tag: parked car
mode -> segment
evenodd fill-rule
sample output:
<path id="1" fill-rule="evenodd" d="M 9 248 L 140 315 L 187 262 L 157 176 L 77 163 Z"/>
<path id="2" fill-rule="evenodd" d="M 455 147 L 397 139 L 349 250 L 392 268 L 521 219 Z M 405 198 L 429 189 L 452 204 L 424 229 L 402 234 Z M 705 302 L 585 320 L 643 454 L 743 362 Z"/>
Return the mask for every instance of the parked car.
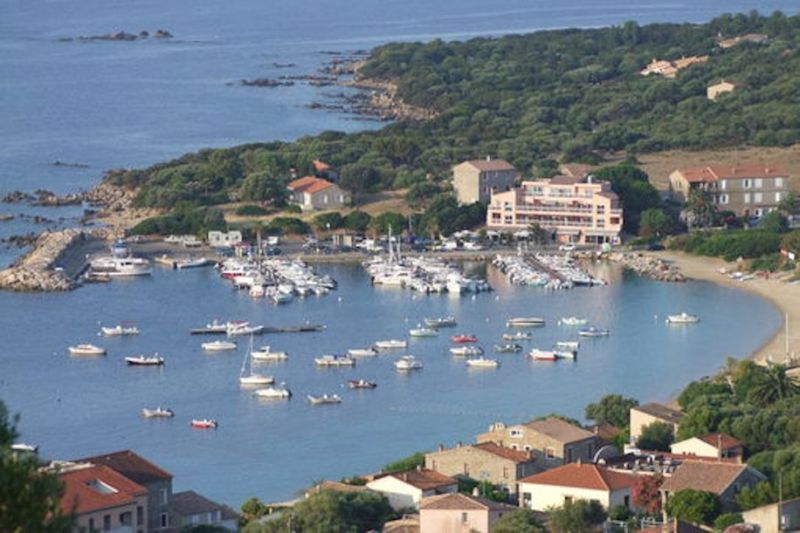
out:
<path id="1" fill-rule="evenodd" d="M 576 245 L 571 243 L 565 243 L 567 244 L 563 244 L 558 247 L 559 251 L 571 252 L 572 251 L 576 250 Z"/>

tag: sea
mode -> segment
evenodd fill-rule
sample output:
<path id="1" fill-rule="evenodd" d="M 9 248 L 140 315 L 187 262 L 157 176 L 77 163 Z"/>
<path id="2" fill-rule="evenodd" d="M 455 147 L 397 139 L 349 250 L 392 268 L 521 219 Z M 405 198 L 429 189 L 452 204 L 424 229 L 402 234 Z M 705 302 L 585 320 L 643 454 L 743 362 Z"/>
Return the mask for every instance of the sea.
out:
<path id="1" fill-rule="evenodd" d="M 176 490 L 192 489 L 237 507 L 251 495 L 267 500 L 287 499 L 314 480 L 373 471 L 390 460 L 442 444 L 467 441 L 494 421 L 515 422 L 554 411 L 582 419 L 584 404 L 612 391 L 647 400 L 667 400 L 688 381 L 715 372 L 728 356 L 744 356 L 770 338 L 780 321 L 778 312 L 766 302 L 745 293 L 706 283 L 662 284 L 599 265 L 609 286 L 560 292 L 513 288 L 491 267 L 486 273 L 497 291 L 472 297 L 424 296 L 372 288 L 358 265 L 319 266 L 341 283 L 337 292 L 276 307 L 234 291 L 209 269 L 180 272 L 157 269 L 151 279 L 88 286 L 68 294 L 0 294 L 0 399 L 20 417 L 22 440 L 39 444 L 44 457 L 65 459 L 128 448 L 145 455 L 174 474 Z M 566 27 L 597 27 L 632 20 L 640 22 L 701 22 L 726 12 L 797 12 L 795 1 L 546 1 L 298 0 L 290 2 L 263 0 L 7 0 L 0 4 L 0 196 L 14 190 L 48 189 L 62 194 L 92 188 L 107 169 L 145 166 L 203 148 L 277 139 L 289 140 L 327 130 L 352 132 L 384 125 L 352 115 L 309 108 L 310 103 L 327 100 L 332 89 L 304 85 L 273 88 L 242 87 L 239 79 L 310 74 L 332 58 L 393 41 L 453 40 Z M 486 348 L 498 341 L 507 317 L 536 314 L 546 317 L 549 325 L 535 332 L 531 347 L 545 347 L 576 333 L 556 324 L 560 316 L 583 315 L 612 331 L 608 338 L 584 342 L 577 362 L 531 363 L 519 355 L 506 355 L 496 371 L 471 372 L 447 352 L 449 334 L 413 342 L 408 351 L 424 360 L 425 369 L 404 377 L 392 369 L 393 354 L 361 362 L 354 369 L 316 370 L 313 357 L 365 345 L 381 338 L 402 336 L 426 316 L 457 315 L 460 332 L 475 333 Z M 206 355 L 187 331 L 217 317 L 280 325 L 322 323 L 328 327 L 321 333 L 273 335 L 256 340 L 290 352 L 290 361 L 267 370 L 296 391 L 291 402 L 259 402 L 237 382 L 247 342 L 230 354 Z M 0 223 L 0 238 L 75 224 L 83 208 L 35 208 L 20 204 L 0 204 L 0 213 L 17 217 Z M 79 36 L 160 30 L 170 31 L 175 38 L 118 42 L 78 40 Z M 143 332 L 136 338 L 98 339 L 99 325 L 134 320 Z M 127 368 L 123 356 L 157 351 L 168 360 L 164 369 Z M 95 341 L 110 349 L 105 359 L 68 358 L 67 345 Z M 702 315 L 701 324 L 685 328 L 665 327 L 664 315 L 682 310 Z M 342 405 L 309 407 L 303 397 L 326 392 L 343 394 Z M 159 405 L 176 410 L 173 420 L 143 421 L 140 409 Z M 377 380 L 377 390 L 354 392 L 340 388 L 352 376 Z M 212 416 L 221 422 L 217 431 L 190 430 L 187 420 Z M 0 243 L 0 264 L 10 263 L 22 250 Z M 482 273 L 486 265 L 465 265 Z"/>

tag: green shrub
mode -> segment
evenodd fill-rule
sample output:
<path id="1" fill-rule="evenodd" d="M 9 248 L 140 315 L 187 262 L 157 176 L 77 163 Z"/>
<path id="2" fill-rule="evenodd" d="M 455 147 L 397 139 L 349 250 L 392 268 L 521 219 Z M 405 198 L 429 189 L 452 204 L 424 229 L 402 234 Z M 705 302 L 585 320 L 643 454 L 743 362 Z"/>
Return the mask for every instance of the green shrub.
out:
<path id="1" fill-rule="evenodd" d="M 270 212 L 269 210 L 263 207 L 257 205 L 251 204 L 247 204 L 241 206 L 236 209 L 235 213 L 240 216 L 261 216 L 269 214 Z"/>

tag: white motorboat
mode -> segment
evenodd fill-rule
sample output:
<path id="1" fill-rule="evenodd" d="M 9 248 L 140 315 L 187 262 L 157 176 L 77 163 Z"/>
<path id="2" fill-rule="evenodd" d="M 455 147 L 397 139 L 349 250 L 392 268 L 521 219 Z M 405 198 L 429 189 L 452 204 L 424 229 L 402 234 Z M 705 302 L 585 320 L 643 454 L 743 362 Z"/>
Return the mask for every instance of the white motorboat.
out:
<path id="1" fill-rule="evenodd" d="M 287 399 L 291 398 L 292 394 L 290 390 L 283 385 L 277 386 L 272 386 L 261 389 L 256 390 L 253 394 L 259 398 L 268 399 Z"/>
<path id="2" fill-rule="evenodd" d="M 355 359 L 348 356 L 328 355 L 324 355 L 313 360 L 317 366 L 328 367 L 353 366 L 355 365 Z"/>
<path id="3" fill-rule="evenodd" d="M 109 336 L 122 336 L 139 335 L 139 330 L 136 326 L 127 327 L 119 325 L 112 327 L 101 327 L 102 335 Z"/>
<path id="4" fill-rule="evenodd" d="M 425 318 L 424 323 L 428 326 L 434 328 L 450 327 L 454 327 L 458 324 L 454 316 L 448 316 L 447 317 Z"/>
<path id="5" fill-rule="evenodd" d="M 319 396 L 307 395 L 307 399 L 311 405 L 338 404 L 342 402 L 342 398 L 336 394 L 324 394 Z"/>
<path id="6" fill-rule="evenodd" d="M 261 334 L 264 329 L 264 325 L 252 326 L 247 322 L 243 322 L 239 323 L 228 323 L 226 331 L 228 336 L 240 336 Z"/>
<path id="7" fill-rule="evenodd" d="M 554 353 L 558 359 L 568 359 L 577 360 L 577 351 L 567 350 L 555 350 Z"/>
<path id="8" fill-rule="evenodd" d="M 460 346 L 452 347 L 449 350 L 452 355 L 465 356 L 481 355 L 485 352 L 481 347 L 472 345 L 468 345 L 464 346 Z"/>
<path id="9" fill-rule="evenodd" d="M 209 265 L 213 263 L 208 259 L 204 257 L 193 259 L 186 259 L 180 260 L 175 262 L 175 268 L 181 270 L 179 269 L 184 269 L 204 267 Z"/>
<path id="10" fill-rule="evenodd" d="M 295 297 L 290 293 L 275 290 L 270 293 L 269 292 L 269 296 L 272 301 L 277 304 L 282 304 L 291 302 Z"/>
<path id="11" fill-rule="evenodd" d="M 389 339 L 391 340 L 383 340 L 375 342 L 375 347 L 379 349 L 402 349 L 407 348 L 408 344 L 406 340 Z"/>
<path id="12" fill-rule="evenodd" d="M 561 318 L 560 323 L 567 326 L 577 326 L 586 325 L 589 321 L 586 319 L 573 316 L 571 317 L 565 317 Z"/>
<path id="13" fill-rule="evenodd" d="M 580 345 L 579 341 L 558 341 L 555 343 L 555 347 L 561 350 L 572 351 L 576 351 L 579 349 Z"/>
<path id="14" fill-rule="evenodd" d="M 586 328 L 579 330 L 578 335 L 585 337 L 603 337 L 609 335 L 609 330 L 604 328 L 599 328 L 592 326 L 593 327 Z"/>
<path id="15" fill-rule="evenodd" d="M 237 349 L 237 344 L 235 342 L 225 341 L 214 341 L 212 342 L 202 343 L 202 348 L 207 351 L 228 351 Z"/>
<path id="16" fill-rule="evenodd" d="M 163 366 L 165 362 L 164 358 L 159 356 L 157 354 L 149 357 L 142 355 L 137 356 L 125 357 L 126 363 L 130 366 Z"/>
<path id="17" fill-rule="evenodd" d="M 494 352 L 499 353 L 515 353 L 519 352 L 523 349 L 519 344 L 513 343 L 508 343 L 504 344 L 496 344 L 493 348 Z"/>
<path id="18" fill-rule="evenodd" d="M 543 318 L 535 317 L 518 317 L 509 319 L 507 323 L 507 327 L 537 327 L 545 325 L 545 321 Z"/>
<path id="19" fill-rule="evenodd" d="M 680 325 L 687 324 L 694 324 L 700 322 L 700 318 L 696 315 L 683 312 L 676 315 L 668 315 L 665 323 L 672 324 Z"/>
<path id="20" fill-rule="evenodd" d="M 473 368 L 497 368 L 500 364 L 498 360 L 494 359 L 487 358 L 481 357 L 477 357 L 479 358 L 469 359 L 464 362 L 468 367 Z"/>
<path id="21" fill-rule="evenodd" d="M 349 349 L 347 354 L 351 357 L 370 357 L 377 356 L 379 352 L 375 349 L 370 347 L 368 348 L 363 348 Z"/>
<path id="22" fill-rule="evenodd" d="M 529 357 L 534 360 L 541 361 L 555 361 L 559 359 L 556 351 L 550 350 L 532 349 L 529 354 Z"/>
<path id="23" fill-rule="evenodd" d="M 286 361 L 288 358 L 288 353 L 281 351 L 272 351 L 270 346 L 263 346 L 256 350 L 251 351 L 251 357 L 253 361 L 260 362 L 275 362 Z"/>
<path id="24" fill-rule="evenodd" d="M 505 333 L 501 336 L 503 340 L 530 340 L 533 338 L 532 334 L 525 332 L 516 332 L 512 334 L 510 333 Z"/>
<path id="25" fill-rule="evenodd" d="M 146 408 L 142 409 L 142 415 L 146 418 L 170 418 L 175 416 L 174 412 L 170 409 L 164 409 L 159 406 L 155 409 L 150 409 Z"/>
<path id="26" fill-rule="evenodd" d="M 423 327 L 419 326 L 408 331 L 411 337 L 433 337 L 438 336 L 438 332 L 436 329 L 429 327 Z"/>
<path id="27" fill-rule="evenodd" d="M 24 443 L 13 443 L 10 447 L 11 451 L 19 453 L 23 453 L 32 454 L 38 453 L 39 447 L 35 445 Z"/>
<path id="28" fill-rule="evenodd" d="M 70 355 L 85 356 L 89 356 L 106 355 L 106 349 L 91 344 L 86 343 L 68 347 Z"/>
<path id="29" fill-rule="evenodd" d="M 144 258 L 130 257 L 103 256 L 95 259 L 90 262 L 90 271 L 94 274 L 102 274 L 111 277 L 128 277 L 150 275 L 152 272 L 150 261 Z"/>
<path id="30" fill-rule="evenodd" d="M 398 371 L 407 371 L 419 369 L 423 369 L 423 364 L 419 361 L 412 355 L 401 356 L 397 361 L 393 362 L 395 367 Z"/>

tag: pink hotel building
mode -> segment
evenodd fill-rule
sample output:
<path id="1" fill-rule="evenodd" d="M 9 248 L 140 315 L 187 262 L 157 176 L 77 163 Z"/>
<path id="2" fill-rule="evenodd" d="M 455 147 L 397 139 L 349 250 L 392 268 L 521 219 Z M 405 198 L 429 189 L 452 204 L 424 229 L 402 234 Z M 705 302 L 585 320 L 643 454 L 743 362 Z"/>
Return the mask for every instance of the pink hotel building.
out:
<path id="1" fill-rule="evenodd" d="M 549 180 L 523 181 L 520 187 L 504 192 L 492 194 L 487 213 L 487 226 L 491 229 L 503 231 L 514 231 L 526 229 L 533 224 L 537 224 L 554 235 L 556 242 L 582 244 L 619 243 L 623 217 L 617 196 L 608 182 L 594 182 L 590 176 L 585 180 L 564 176 L 557 176 Z"/>

